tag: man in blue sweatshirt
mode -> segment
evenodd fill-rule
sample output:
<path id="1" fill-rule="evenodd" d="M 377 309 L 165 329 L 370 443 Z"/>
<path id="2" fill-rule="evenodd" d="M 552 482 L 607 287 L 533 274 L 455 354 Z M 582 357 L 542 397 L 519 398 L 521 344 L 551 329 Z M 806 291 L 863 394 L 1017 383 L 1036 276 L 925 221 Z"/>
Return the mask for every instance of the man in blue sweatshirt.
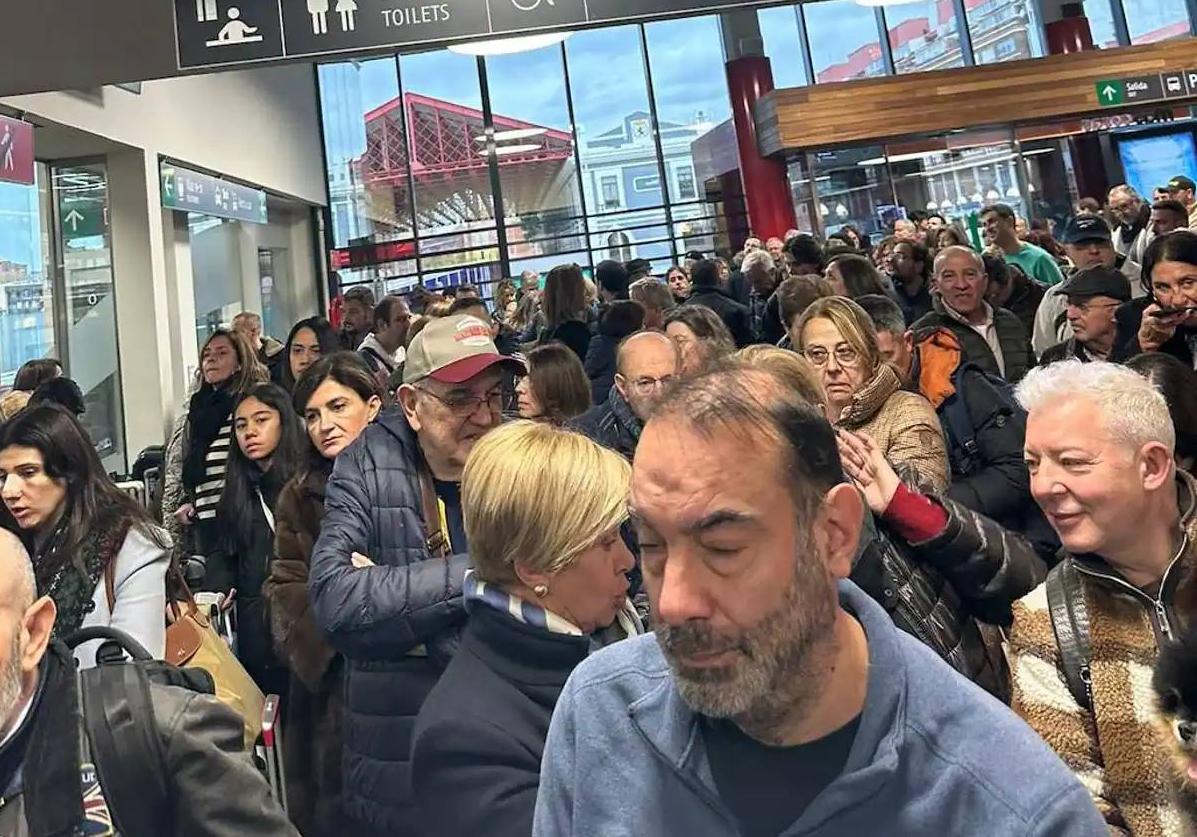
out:
<path id="1" fill-rule="evenodd" d="M 687 381 L 671 394 L 645 426 L 635 460 L 631 505 L 657 634 L 619 643 L 592 656 L 573 673 L 557 705 L 544 754 L 534 830 L 536 837 L 638 835 L 787 835 L 921 837 L 1104 834 L 1105 826 L 1084 788 L 1041 739 L 1007 708 L 961 677 L 916 639 L 897 630 L 884 609 L 849 582 L 864 510 L 858 490 L 844 481 L 834 430 L 793 387 L 766 369 L 731 366 Z"/>

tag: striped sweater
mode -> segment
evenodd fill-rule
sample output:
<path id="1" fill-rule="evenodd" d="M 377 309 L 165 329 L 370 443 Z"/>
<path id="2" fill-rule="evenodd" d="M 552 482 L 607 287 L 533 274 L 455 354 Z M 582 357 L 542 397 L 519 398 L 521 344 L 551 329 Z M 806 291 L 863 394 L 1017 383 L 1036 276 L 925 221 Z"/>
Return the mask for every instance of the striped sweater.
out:
<path id="1" fill-rule="evenodd" d="M 232 436 L 232 416 L 230 415 L 209 448 L 205 458 L 205 481 L 196 486 L 194 501 L 197 521 L 211 520 L 216 517 L 216 510 L 224 485 L 226 468 Z"/>
<path id="2" fill-rule="evenodd" d="M 1086 786 L 1113 833 L 1147 837 L 1181 837 L 1189 833 L 1175 799 L 1175 782 L 1166 751 L 1154 725 L 1158 715 L 1150 679 L 1158 651 L 1152 603 L 1083 571 L 1093 563 L 1087 558 L 1077 563 L 1090 620 L 1092 712 L 1084 710 L 1074 699 L 1065 681 L 1047 602 L 1046 585 L 1042 585 L 1014 605 L 1014 619 L 1009 640 L 1013 693 L 1012 707 L 1048 742 Z M 1197 564 L 1197 517 L 1194 513 L 1193 478 L 1180 473 L 1182 520 L 1189 534 L 1187 546 L 1176 560 L 1168 575 L 1187 580 Z M 1168 610 L 1179 595 L 1187 597 L 1187 589 L 1176 594 L 1176 584 L 1167 583 L 1163 597 Z M 1176 630 L 1175 615 L 1170 613 L 1171 630 Z"/>

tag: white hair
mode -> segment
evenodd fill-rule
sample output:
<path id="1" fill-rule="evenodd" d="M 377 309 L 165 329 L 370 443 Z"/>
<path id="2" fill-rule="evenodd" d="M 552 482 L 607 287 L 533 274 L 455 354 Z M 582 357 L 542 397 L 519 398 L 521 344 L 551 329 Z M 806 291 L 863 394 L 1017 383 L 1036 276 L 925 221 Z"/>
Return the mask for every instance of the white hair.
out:
<path id="1" fill-rule="evenodd" d="M 1106 429 L 1118 442 L 1137 449 L 1151 442 L 1163 444 L 1170 451 L 1175 451 L 1175 432 L 1165 397 L 1150 380 L 1123 366 L 1105 362 L 1084 363 L 1074 358 L 1031 370 L 1017 386 L 1016 395 L 1020 404 L 1029 412 L 1051 407 L 1073 399 L 1084 399 L 1095 405 L 1100 412 Z"/>
<path id="2" fill-rule="evenodd" d="M 741 272 L 746 274 L 755 269 L 760 269 L 766 272 L 772 272 L 775 268 L 774 260 L 767 250 L 761 249 L 750 251 L 745 257 L 741 266 Z"/>
<path id="3" fill-rule="evenodd" d="M 1108 196 L 1111 200 L 1116 196 L 1121 196 L 1133 200 L 1140 201 L 1141 197 L 1133 187 L 1127 184 L 1119 184 L 1110 189 Z"/>

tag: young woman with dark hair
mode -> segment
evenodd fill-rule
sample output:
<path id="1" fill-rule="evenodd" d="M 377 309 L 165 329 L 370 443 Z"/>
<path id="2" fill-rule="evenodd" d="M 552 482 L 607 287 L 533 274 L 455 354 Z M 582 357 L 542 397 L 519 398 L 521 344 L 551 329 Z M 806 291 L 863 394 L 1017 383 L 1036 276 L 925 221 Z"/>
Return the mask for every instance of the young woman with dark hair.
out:
<path id="1" fill-rule="evenodd" d="M 277 507 L 274 555 L 263 590 L 274 646 L 290 672 L 288 716 L 288 734 L 284 739 L 284 756 L 292 819 L 303 834 L 318 837 L 342 833 L 340 814 L 342 741 L 341 725 L 344 667 L 312 619 L 308 587 L 310 560 L 324 514 L 325 489 L 337 455 L 355 440 L 382 409 L 382 394 L 374 377 L 359 354 L 342 352 L 320 359 L 299 378 L 292 401 L 307 430 L 306 457 L 280 494 Z"/>
<path id="2" fill-rule="evenodd" d="M 232 412 L 236 399 L 250 388 L 267 380 L 268 372 L 257 360 L 256 354 L 245 339 L 231 331 L 220 329 L 209 336 L 201 348 L 197 387 L 189 400 L 186 412 L 176 424 L 167 450 L 162 505 L 164 522 L 174 542 L 177 560 L 189 553 L 204 554 L 216 547 L 217 535 L 214 525 L 217 504 L 224 484 L 225 468 L 232 436 Z"/>
<path id="3" fill-rule="evenodd" d="M 38 594 L 51 596 L 58 610 L 54 635 L 62 639 L 82 627 L 109 626 L 126 631 L 158 659 L 165 654 L 166 571 L 169 564 L 169 537 L 134 499 L 118 489 L 108 476 L 86 432 L 70 412 L 54 404 L 30 405 L 0 429 L 0 476 L 3 500 L 18 534 L 33 558 Z M 84 669 L 95 665 L 96 642 L 77 648 L 75 658 Z"/>
<path id="4" fill-rule="evenodd" d="M 275 513 L 282 488 L 299 467 L 303 454 L 301 428 L 287 393 L 273 383 L 254 387 L 237 399 L 233 414 L 236 444 L 230 447 L 224 486 L 215 517 L 221 533 L 219 549 L 207 557 L 204 589 L 227 593 L 236 589 L 238 657 L 264 692 L 285 694 L 286 677 L 272 653 L 262 597 L 262 589 L 273 553 Z"/>
<path id="5" fill-rule="evenodd" d="M 319 317 L 311 317 L 297 322 L 292 328 L 286 341 L 284 351 L 285 362 L 277 365 L 275 381 L 290 393 L 293 389 L 297 380 L 305 370 L 321 358 L 342 350 L 337 333 L 326 319 Z"/>

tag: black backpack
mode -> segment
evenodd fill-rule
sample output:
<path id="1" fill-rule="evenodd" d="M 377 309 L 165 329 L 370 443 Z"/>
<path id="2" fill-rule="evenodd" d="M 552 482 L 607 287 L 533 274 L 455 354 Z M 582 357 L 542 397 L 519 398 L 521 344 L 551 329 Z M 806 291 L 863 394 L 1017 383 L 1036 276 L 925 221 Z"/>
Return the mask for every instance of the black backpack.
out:
<path id="1" fill-rule="evenodd" d="M 1090 669 L 1091 649 L 1089 621 L 1082 583 L 1071 557 L 1067 557 L 1049 571 L 1046 581 L 1046 591 L 1049 612 L 1066 684 L 1073 698 L 1083 710 L 1092 711 L 1091 673 Z"/>
<path id="2" fill-rule="evenodd" d="M 985 371 L 975 364 L 962 360 L 950 377 L 955 392 L 942 403 L 940 413 L 941 424 L 944 429 L 953 478 L 970 477 L 980 466 L 974 423 L 963 395 L 963 377 L 966 372 L 973 372 L 982 379 L 989 389 L 992 400 L 1001 405 L 997 421 L 1007 421 L 1016 416 L 1025 416 L 1025 412 L 1015 398 L 1013 385 L 1001 378 Z"/>
<path id="3" fill-rule="evenodd" d="M 64 641 L 70 649 L 93 640 L 103 640 L 95 668 L 77 672 L 83 722 L 102 790 L 118 833 L 126 837 L 147 837 L 170 834 L 173 827 L 173 807 L 167 758 L 158 731 L 151 696 L 151 684 L 174 686 L 205 694 L 216 693 L 211 676 L 203 669 L 183 669 L 155 659 L 135 640 L 124 632 L 109 627 L 91 627 L 78 630 Z"/>

